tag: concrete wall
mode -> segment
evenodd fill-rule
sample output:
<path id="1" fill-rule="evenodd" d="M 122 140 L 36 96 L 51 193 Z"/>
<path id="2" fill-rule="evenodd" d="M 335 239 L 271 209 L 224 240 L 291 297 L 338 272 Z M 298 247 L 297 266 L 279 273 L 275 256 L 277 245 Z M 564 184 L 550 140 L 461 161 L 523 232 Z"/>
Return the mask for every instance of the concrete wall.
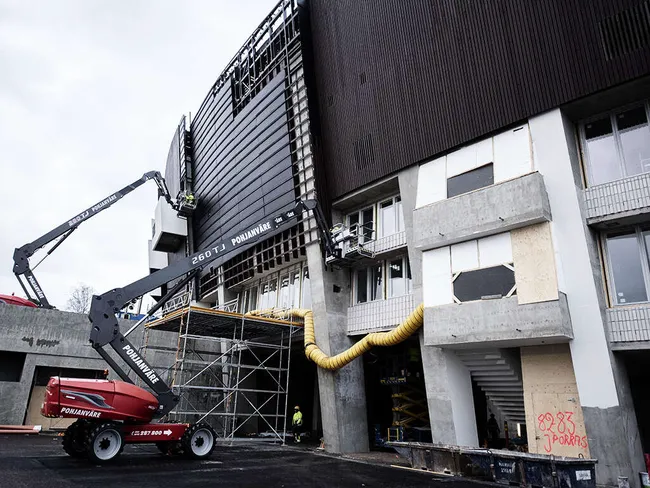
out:
<path id="1" fill-rule="evenodd" d="M 629 395 L 624 395 L 624 378 L 611 357 L 604 328 L 603 291 L 600 281 L 601 272 L 592 231 L 587 228 L 584 214 L 579 159 L 574 127 L 563 116 L 560 110 L 556 109 L 531 119 L 529 123 L 533 145 L 535 167 L 544 177 L 553 216 L 553 237 L 558 255 L 557 264 L 563 269 L 557 273 L 562 276 L 562 287 L 568 298 L 568 305 L 572 320 L 574 339 L 571 343 L 571 355 L 586 428 L 591 456 L 599 459 L 596 473 L 600 484 L 616 485 L 618 476 L 628 476 L 632 485 L 638 484 L 637 472 L 643 468 L 641 449 Z"/>
<path id="2" fill-rule="evenodd" d="M 453 352 L 425 345 L 424 333 L 422 330 L 419 335 L 428 408 L 433 442 L 477 446 L 478 440 L 472 395 L 470 374 Z M 422 303 L 423 293 L 423 276 L 422 251 L 414 246 L 414 215 L 419 168 L 413 167 L 399 173 L 398 178 L 403 207 L 405 229 L 407 238 L 409 259 L 412 273 L 412 285 L 414 304 Z"/>
<path id="3" fill-rule="evenodd" d="M 0 307 L 0 350 L 26 353 L 25 363 L 21 376 L 20 382 L 0 382 L 0 424 L 22 424 L 30 397 L 35 369 L 40 366 L 46 367 L 103 370 L 109 367 L 89 343 L 90 324 L 86 315 L 60 311 L 39 309 L 9 305 Z M 128 338 L 138 347 L 142 342 L 142 331 L 140 330 Z M 152 356 L 147 358 L 154 367 L 167 361 Z M 153 341 L 165 340 L 162 335 L 153 336 Z M 125 321 L 122 329 L 126 330 L 133 322 Z M 109 378 L 117 378 L 112 371 Z"/>

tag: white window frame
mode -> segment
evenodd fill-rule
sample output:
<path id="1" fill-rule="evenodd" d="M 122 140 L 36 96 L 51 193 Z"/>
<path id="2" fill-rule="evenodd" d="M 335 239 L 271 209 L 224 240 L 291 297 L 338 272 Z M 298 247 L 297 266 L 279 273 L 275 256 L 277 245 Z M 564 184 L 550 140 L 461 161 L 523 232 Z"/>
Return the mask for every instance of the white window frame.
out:
<path id="1" fill-rule="evenodd" d="M 387 237 L 404 231 L 403 205 L 400 195 L 394 195 L 394 196 L 380 200 L 376 205 L 376 216 L 377 224 L 375 227 L 376 235 L 376 239 Z M 388 234 L 384 235 L 384 221 L 381 205 L 389 201 L 390 201 L 394 209 L 395 227 L 396 231 L 392 234 Z M 400 204 L 399 209 L 402 213 L 402 217 L 400 220 L 398 213 L 398 201 Z M 402 228 L 400 228 L 400 221 L 401 219 Z"/>
<path id="2" fill-rule="evenodd" d="M 352 286 L 351 287 L 351 306 L 361 305 L 373 302 L 406 296 L 412 294 L 412 278 L 408 279 L 408 271 L 410 268 L 410 263 L 407 255 L 399 255 L 362 267 L 353 269 L 351 273 Z M 370 276 L 366 283 L 367 301 L 363 302 L 358 302 L 357 274 L 359 270 L 368 270 L 375 267 L 381 266 L 382 277 L 381 298 L 369 299 L 372 295 L 372 288 Z M 402 279 L 405 280 L 405 294 L 393 296 L 389 296 L 390 289 L 391 285 L 388 283 L 390 271 L 390 262 L 401 259 L 404 271 L 404 275 Z"/>
<path id="3" fill-rule="evenodd" d="M 616 121 L 616 115 L 642 105 L 645 109 L 648 133 L 648 137 L 650 140 L 650 102 L 647 100 L 640 100 L 640 101 L 620 107 L 612 111 L 604 112 L 584 120 L 580 122 L 579 128 L 583 165 L 587 179 L 587 187 L 602 185 L 627 178 L 634 175 L 628 175 L 623 152 L 620 136 L 621 132 L 626 132 L 632 129 L 619 130 Z M 622 174 L 621 178 L 598 184 L 593 183 L 593 178 L 587 143 L 586 132 L 586 125 L 597 120 L 604 119 L 607 115 L 609 117 L 617 156 L 618 160 L 619 168 Z M 597 140 L 600 138 L 590 139 L 591 140 Z M 608 135 L 600 137 L 609 137 L 609 133 Z"/>
<path id="4" fill-rule="evenodd" d="M 305 261 L 300 263 L 277 271 L 251 282 L 241 291 L 240 296 L 247 296 L 242 302 L 242 307 L 245 308 L 250 300 L 247 298 L 253 288 L 257 288 L 256 299 L 256 309 L 267 308 L 278 308 L 280 304 L 281 279 L 288 276 L 289 280 L 289 300 L 291 303 L 291 307 L 300 308 L 304 306 L 304 278 L 306 273 L 308 273 L 308 267 Z M 261 306 L 262 302 L 262 287 L 271 282 L 276 282 L 276 296 L 274 305 L 268 304 L 264 307 Z M 294 273 L 298 273 L 298 282 L 292 287 L 291 279 Z M 293 304 L 294 292 L 297 285 L 298 304 Z M 242 310 L 243 313 L 251 310 Z"/>
<path id="5" fill-rule="evenodd" d="M 646 246 L 643 232 L 650 232 L 650 227 L 646 231 L 642 230 L 643 224 L 626 229 L 625 228 L 611 232 L 602 234 L 602 247 L 605 258 L 606 266 L 607 290 L 609 294 L 609 300 L 611 307 L 626 307 L 643 305 L 650 303 L 650 249 Z M 639 251 L 641 255 L 641 265 L 646 294 L 646 301 L 619 304 L 617 300 L 617 294 L 612 265 L 613 265 L 607 244 L 607 238 L 612 234 L 620 234 L 627 231 L 635 234 Z"/>
<path id="6" fill-rule="evenodd" d="M 346 216 L 346 224 L 348 228 L 352 225 L 350 221 L 351 220 L 351 216 L 356 215 L 358 219 L 358 240 L 359 244 L 370 242 L 376 239 L 377 235 L 377 203 L 370 205 L 366 206 L 356 211 L 348 213 Z M 373 214 L 372 221 L 372 234 L 370 239 L 365 239 L 363 232 L 363 226 L 366 225 L 362 223 L 362 219 L 363 213 L 368 210 L 371 210 Z"/>

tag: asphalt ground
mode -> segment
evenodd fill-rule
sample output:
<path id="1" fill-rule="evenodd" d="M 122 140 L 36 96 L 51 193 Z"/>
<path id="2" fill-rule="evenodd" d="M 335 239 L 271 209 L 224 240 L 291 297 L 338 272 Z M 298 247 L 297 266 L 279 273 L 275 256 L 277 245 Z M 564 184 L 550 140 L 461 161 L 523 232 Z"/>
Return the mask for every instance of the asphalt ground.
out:
<path id="1" fill-rule="evenodd" d="M 425 472 L 349 460 L 299 448 L 268 445 L 250 445 L 218 446 L 208 460 L 196 461 L 164 456 L 153 445 L 127 445 L 120 457 L 108 465 L 96 465 L 67 456 L 62 450 L 60 437 L 43 436 L 0 435 L 0 488 L 78 488 L 85 487 L 118 488 L 247 487 L 325 487 L 329 488 L 368 487 L 411 487 L 478 488 L 481 484 L 471 481 L 448 477 L 441 477 Z"/>

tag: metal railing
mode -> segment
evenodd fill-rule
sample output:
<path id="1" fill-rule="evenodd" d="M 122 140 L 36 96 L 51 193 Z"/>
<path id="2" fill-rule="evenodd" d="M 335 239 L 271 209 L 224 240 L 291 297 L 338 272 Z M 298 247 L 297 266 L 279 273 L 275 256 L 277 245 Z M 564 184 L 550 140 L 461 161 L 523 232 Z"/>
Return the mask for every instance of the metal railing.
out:
<path id="1" fill-rule="evenodd" d="M 357 304 L 348 308 L 348 335 L 352 335 L 365 334 L 369 332 L 385 331 L 395 327 L 405 320 L 415 307 L 414 299 L 412 294 L 381 300 L 377 300 L 365 303 Z"/>
<path id="2" fill-rule="evenodd" d="M 583 190 L 587 219 L 592 219 L 629 211 L 637 210 L 646 207 L 650 207 L 650 173 L 646 173 L 591 187 Z"/>
<path id="3" fill-rule="evenodd" d="M 644 305 L 608 308 L 606 314 L 610 338 L 611 343 L 650 341 L 650 304 L 642 304 Z"/>

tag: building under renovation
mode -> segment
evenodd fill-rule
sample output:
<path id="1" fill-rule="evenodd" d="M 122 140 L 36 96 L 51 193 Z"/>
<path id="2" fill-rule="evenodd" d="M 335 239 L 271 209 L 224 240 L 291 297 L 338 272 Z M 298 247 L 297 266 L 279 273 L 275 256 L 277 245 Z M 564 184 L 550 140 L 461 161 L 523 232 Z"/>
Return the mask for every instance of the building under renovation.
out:
<path id="1" fill-rule="evenodd" d="M 645 0 L 434 2 L 280 0 L 222 71 L 198 108 L 176 126 L 164 173 L 171 194 L 192 193 L 198 205 L 192 216 L 180 217 L 161 198 L 153 219 L 149 266 L 152 273 L 225 237 L 244 235 L 261 220 L 291 210 L 299 200 L 316 199 L 331 228 L 340 223 L 351 238 L 340 246 L 340 260 L 327 261 L 315 218 L 305 213 L 290 225 L 210 262 L 188 286 L 165 304 L 161 318 L 149 324 L 141 337 L 142 350 L 182 398 L 170 418 L 186 421 L 207 419 L 224 438 L 289 439 L 292 406 L 302 406 L 305 436 L 332 452 L 363 452 L 395 439 L 463 446 L 485 446 L 561 456 L 596 458 L 598 484 L 613 485 L 624 475 L 635 485 L 650 447 L 649 383 L 646 373 L 650 364 L 650 3 Z M 340 369 L 327 370 L 306 359 L 303 322 L 291 309 L 312 309 L 316 344 L 329 356 L 345 351 L 373 332 L 392 331 L 423 302 L 424 326 L 398 344 L 373 348 Z M 26 369 L 13 367 L 10 382 L 34 382 L 34 355 L 19 334 L 14 338 Z M 154 293 L 163 297 L 173 282 Z"/>
<path id="2" fill-rule="evenodd" d="M 184 372 L 175 383 L 185 389 L 211 369 L 195 413 L 213 415 L 226 435 L 278 435 L 288 405 L 301 404 L 312 435 L 333 452 L 363 452 L 388 440 L 420 440 L 453 445 L 503 447 L 537 453 L 596 458 L 599 483 L 614 484 L 621 475 L 635 483 L 650 445 L 646 369 L 650 362 L 650 240 L 647 227 L 650 220 L 650 5 L 640 0 L 545 2 L 339 2 L 282 0 L 220 74 L 191 120 L 185 118 L 175 133 L 164 176 L 176 189 L 192 191 L 199 202 L 196 213 L 187 220 L 166 217 L 163 200 L 156 211 L 150 265 L 153 270 L 290 207 L 299 199 L 316 198 L 332 226 L 341 222 L 356 238 L 342 247 L 344 258 L 334 267 L 325 262 L 311 218 L 209 265 L 161 328 L 196 331 L 189 347 L 179 334 L 178 362 L 198 361 L 199 371 Z M 312 308 L 318 345 L 327 355 L 341 353 L 368 333 L 393 330 L 422 302 L 425 308 L 423 329 L 398 345 L 374 349 L 335 372 L 304 361 L 301 324 L 283 323 L 249 336 L 252 342 L 283 350 L 270 362 L 246 345 L 246 311 L 266 309 Z M 195 358 L 200 342 L 218 344 L 207 358 Z M 244 400 L 234 405 L 232 385 L 240 385 Z M 223 326 L 228 310 L 238 325 Z M 209 395 L 208 386 L 220 388 L 212 400 Z"/>

